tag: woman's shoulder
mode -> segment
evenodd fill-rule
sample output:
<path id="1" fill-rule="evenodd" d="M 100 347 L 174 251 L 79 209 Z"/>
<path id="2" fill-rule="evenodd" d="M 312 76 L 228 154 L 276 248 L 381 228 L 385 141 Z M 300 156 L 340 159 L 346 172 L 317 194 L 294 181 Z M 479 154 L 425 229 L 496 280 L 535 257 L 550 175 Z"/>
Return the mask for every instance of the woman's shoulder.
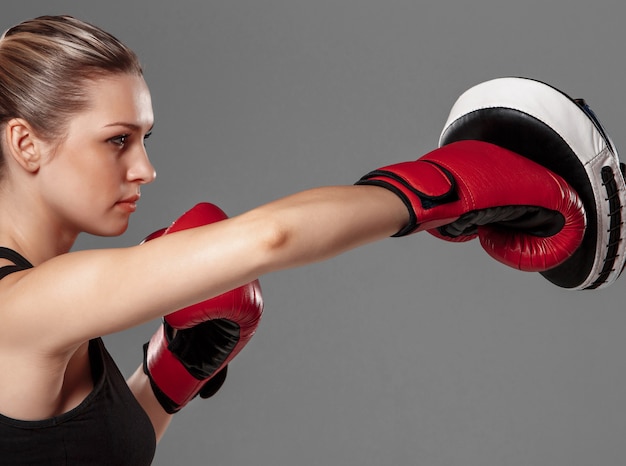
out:
<path id="1" fill-rule="evenodd" d="M 0 246 L 0 318 L 3 318 L 5 331 L 10 332 L 11 328 L 10 320 L 12 310 L 10 294 L 11 287 L 25 274 L 29 272 L 32 268 L 32 264 L 19 253 L 11 249 Z M 5 323 L 5 316 L 9 318 Z M 0 335 L 4 332 L 0 329 Z"/>

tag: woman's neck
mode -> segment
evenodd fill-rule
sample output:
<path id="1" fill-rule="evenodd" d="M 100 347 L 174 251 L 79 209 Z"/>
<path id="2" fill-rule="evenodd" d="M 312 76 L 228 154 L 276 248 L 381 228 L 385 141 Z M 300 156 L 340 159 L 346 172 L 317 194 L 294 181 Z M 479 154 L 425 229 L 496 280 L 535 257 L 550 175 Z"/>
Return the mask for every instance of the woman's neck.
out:
<path id="1" fill-rule="evenodd" d="M 33 265 L 37 265 L 59 255 L 70 251 L 79 233 L 64 231 L 60 228 L 43 212 L 37 206 L 23 198 L 12 201 L 0 192 L 0 245 L 13 249 L 28 259 Z"/>

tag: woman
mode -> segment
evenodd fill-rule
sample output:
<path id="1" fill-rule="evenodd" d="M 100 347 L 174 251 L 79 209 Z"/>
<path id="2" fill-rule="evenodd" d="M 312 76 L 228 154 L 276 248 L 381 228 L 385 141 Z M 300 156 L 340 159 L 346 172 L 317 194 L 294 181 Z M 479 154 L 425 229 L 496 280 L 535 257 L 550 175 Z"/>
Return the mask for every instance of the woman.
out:
<path id="1" fill-rule="evenodd" d="M 150 95 L 135 54 L 105 31 L 71 17 L 39 17 L 9 29 L 0 41 L 0 272 L 0 414 L 0 448 L 2 459 L 12 464 L 150 464 L 157 439 L 163 434 L 172 416 L 158 399 L 150 370 L 141 365 L 122 388 L 108 379 L 120 379 L 98 337 L 143 323 L 250 283 L 262 274 L 322 260 L 377 239 L 448 225 L 461 216 L 465 228 L 455 234 L 445 228 L 436 232 L 437 236 L 465 235 L 475 223 L 498 222 L 504 207 L 480 220 L 471 213 L 486 208 L 515 204 L 540 206 L 565 218 L 565 247 L 550 260 L 561 262 L 580 241 L 584 227 L 583 207 L 565 182 L 538 165 L 505 150 L 482 143 L 457 144 L 432 153 L 421 161 L 393 166 L 363 178 L 356 186 L 327 187 L 305 191 L 260 207 L 242 215 L 155 238 L 138 246 L 124 249 L 69 252 L 79 233 L 107 236 L 123 234 L 140 197 L 140 187 L 154 180 L 156 174 L 143 145 L 154 123 Z M 506 256 L 510 247 L 496 242 L 492 254 Z M 520 170 L 536 174 L 520 180 Z M 492 239 L 503 236 L 491 231 Z M 517 237 L 508 231 L 505 238 Z"/>

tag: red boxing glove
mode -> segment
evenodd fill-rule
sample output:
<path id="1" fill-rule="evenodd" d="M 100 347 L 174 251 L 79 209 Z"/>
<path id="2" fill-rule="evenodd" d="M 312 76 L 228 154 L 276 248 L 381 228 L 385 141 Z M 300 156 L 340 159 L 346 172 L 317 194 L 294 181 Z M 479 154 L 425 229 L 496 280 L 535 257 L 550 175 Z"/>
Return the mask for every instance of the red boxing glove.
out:
<path id="1" fill-rule="evenodd" d="M 454 241 L 471 239 L 477 235 L 484 249 L 495 259 L 509 266 L 526 271 L 543 271 L 555 267 L 565 261 L 581 243 L 585 230 L 585 214 L 582 202 L 574 190 L 559 176 L 533 161 L 508 150 L 486 142 L 467 140 L 446 145 L 427 154 L 416 161 L 396 164 L 371 172 L 356 183 L 388 188 L 402 199 L 411 214 L 409 224 L 393 236 L 402 236 L 427 229 L 438 237 Z"/>
<path id="2" fill-rule="evenodd" d="M 263 309 L 261 290 L 258 279 L 218 296 L 182 309 L 164 317 L 162 326 L 144 347 L 144 372 L 149 376 L 154 393 L 165 410 L 169 413 L 177 412 L 199 393 L 204 397 L 210 396 L 218 390 L 225 378 L 227 365 L 241 350 L 253 336 L 259 324 Z M 166 229 L 160 230 L 147 237 L 145 242 L 167 234 L 212 223 L 226 219 L 226 214 L 217 207 L 208 203 L 200 203 L 187 212 Z"/>

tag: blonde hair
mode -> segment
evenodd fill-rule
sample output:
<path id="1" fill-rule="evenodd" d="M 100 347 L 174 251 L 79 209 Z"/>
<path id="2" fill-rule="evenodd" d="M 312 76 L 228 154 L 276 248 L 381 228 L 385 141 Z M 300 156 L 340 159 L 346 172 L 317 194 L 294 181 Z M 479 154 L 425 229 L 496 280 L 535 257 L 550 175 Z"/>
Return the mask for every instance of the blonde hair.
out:
<path id="1" fill-rule="evenodd" d="M 61 138 L 72 115 L 87 108 L 89 103 L 86 81 L 100 78 L 107 75 L 128 73 L 142 76 L 142 68 L 135 53 L 109 33 L 93 25 L 69 16 L 42 16 L 21 23 L 7 30 L 0 38 L 0 130 L 11 118 L 24 118 L 40 136 L 53 141 Z M 0 153 L 0 176 L 4 163 Z"/>

